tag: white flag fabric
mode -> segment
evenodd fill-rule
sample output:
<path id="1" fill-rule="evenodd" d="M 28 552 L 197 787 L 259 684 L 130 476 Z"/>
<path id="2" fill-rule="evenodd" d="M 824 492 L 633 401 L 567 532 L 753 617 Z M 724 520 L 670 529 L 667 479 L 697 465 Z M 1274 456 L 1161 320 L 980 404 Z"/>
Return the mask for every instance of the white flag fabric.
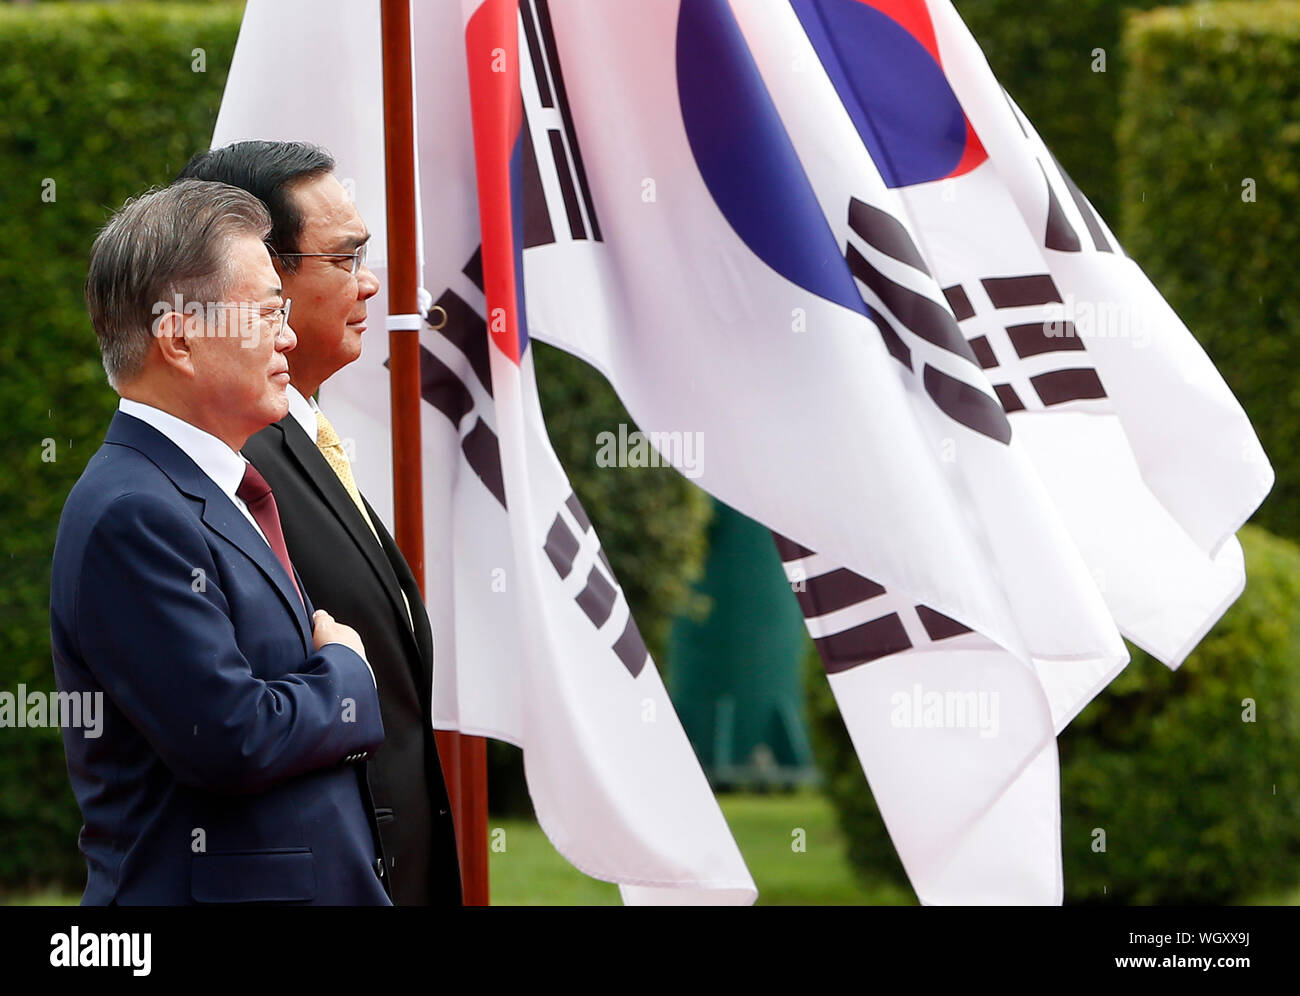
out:
<path id="1" fill-rule="evenodd" d="M 427 605 L 435 637 L 435 727 L 505 740 L 523 748 L 526 777 L 539 824 L 560 853 L 587 875 L 617 883 L 627 904 L 750 904 L 757 893 L 594 532 L 549 444 L 538 405 L 530 350 L 503 351 L 504 340 L 489 336 L 483 274 L 492 249 L 481 251 L 463 17 L 455 5 L 419 5 L 414 23 L 417 96 L 425 116 L 418 124 L 419 158 L 433 166 L 421 175 L 423 271 L 437 319 L 421 332 Z M 255 138 L 312 141 L 329 148 L 372 233 L 372 267 L 387 286 L 378 3 L 249 2 L 212 144 Z M 341 432 L 355 442 L 357 480 L 383 515 L 392 505 L 386 342 L 381 338 L 325 387 L 321 400 Z M 371 317 L 387 312 L 382 294 L 370 304 Z"/>
<path id="2" fill-rule="evenodd" d="M 553 201 L 552 229 L 565 234 L 524 255 L 533 332 L 586 357 L 605 371 L 639 424 L 650 432 L 695 432 L 708 442 L 696 482 L 797 545 L 805 561 L 801 593 L 849 730 L 912 884 L 923 902 L 1056 902 L 1061 894 L 1054 732 L 1127 660 L 1123 644 L 1089 570 L 967 346 L 933 277 L 910 248 L 906 215 L 854 130 L 791 7 L 686 1 L 675 10 L 652 4 L 614 9 L 551 2 L 548 9 L 571 112 L 601 236 L 577 240 L 570 204 Z M 852 221 L 888 226 L 880 293 L 867 300 L 846 255 Z M 978 729 L 979 710 L 955 712 L 973 698 L 999 708 L 998 726 Z M 920 700 L 897 717 L 917 722 L 895 727 L 895 705 L 903 692 Z M 931 653 L 900 653 L 950 636 L 975 630 Z M 570 167 L 539 152 L 540 175 Z M 934 696 L 952 709 L 928 709 Z"/>
<path id="3" fill-rule="evenodd" d="M 536 163 L 530 184 L 547 208 L 524 255 L 532 333 L 584 357 L 605 372 L 642 428 L 661 440 L 698 432 L 709 456 L 694 478 L 719 498 L 772 528 L 889 831 L 923 903 L 1058 903 L 1062 898 L 1056 734 L 1127 662 L 1121 633 L 1175 667 L 1238 594 L 1245 579 L 1235 531 L 1268 491 L 1272 472 L 1245 417 L 1208 360 L 1005 96 L 950 4 L 917 0 L 731 0 L 592 6 L 569 0 L 534 0 L 520 6 L 531 59 L 522 80 Z"/>
<path id="4" fill-rule="evenodd" d="M 1204 354 L 1054 160 L 996 80 L 948 0 L 660 0 L 595 5 L 581 0 L 491 0 L 467 4 L 467 17 L 497 26 L 486 49 L 437 5 L 416 5 L 415 59 L 426 280 L 451 331 L 490 312 L 481 292 L 489 243 L 517 253 L 513 282 L 496 293 L 525 308 L 493 343 L 529 333 L 583 357 L 605 373 L 636 420 L 680 467 L 686 452 L 708 454 L 688 468 L 696 484 L 771 528 L 882 814 L 917 894 L 926 903 L 1060 903 L 1062 896 L 1056 735 L 1127 663 L 1123 635 L 1175 667 L 1238 594 L 1245 579 L 1235 532 L 1271 487 L 1271 470 L 1243 413 Z M 529 561 L 552 513 L 569 532 L 577 524 L 557 509 L 566 488 L 544 466 L 526 351 L 515 382 L 493 351 L 489 369 L 447 331 L 424 341 L 470 393 L 444 404 L 469 413 L 439 451 L 449 418 L 432 400 L 423 425 L 440 489 L 425 483 L 430 547 L 454 559 L 430 597 L 436 633 L 453 634 L 456 669 L 434 694 L 440 722 L 518 713 L 477 682 L 469 661 L 491 673 L 500 610 L 457 582 L 463 566 L 526 562 L 509 593 L 520 645 L 553 639 L 527 612 L 556 604 L 545 562 Z M 269 133 L 262 105 L 245 118 L 260 137 L 313 137 L 354 171 L 362 213 L 375 225 L 374 156 L 353 109 L 307 125 L 297 106 Z M 446 486 L 447 467 L 461 475 L 475 415 L 499 438 L 510 534 L 481 544 L 448 524 L 491 521 L 492 508 Z M 383 377 L 373 352 L 336 379 L 347 415 L 331 416 L 366 443 L 357 475 L 373 491 L 386 479 Z M 478 73 L 518 79 L 523 115 L 471 113 L 467 82 Z M 487 133 L 521 137 L 489 197 L 476 181 L 473 143 Z M 316 79 L 343 104 L 378 91 L 313 46 Z M 251 2 L 232 73 L 269 71 L 272 42 L 250 56 L 249 26 L 272 7 Z M 254 134 L 228 128 L 224 104 L 217 141 Z M 504 20 L 515 20 L 517 44 L 504 42 Z"/>

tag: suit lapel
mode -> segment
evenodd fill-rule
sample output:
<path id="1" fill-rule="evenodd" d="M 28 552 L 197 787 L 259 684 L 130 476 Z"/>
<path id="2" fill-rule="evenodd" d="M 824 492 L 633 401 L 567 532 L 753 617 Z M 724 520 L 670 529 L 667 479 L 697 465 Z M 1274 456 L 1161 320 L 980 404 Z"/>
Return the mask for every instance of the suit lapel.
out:
<path id="1" fill-rule="evenodd" d="M 105 441 L 129 446 L 146 456 L 165 474 L 181 492 L 204 503 L 202 522 L 248 556 L 276 589 L 292 615 L 309 653 L 315 648 L 304 602 L 269 545 L 223 491 L 177 445 L 147 423 L 119 411 L 114 417 Z"/>
<path id="2" fill-rule="evenodd" d="M 282 431 L 286 450 L 329 509 L 344 527 L 377 576 L 400 618 L 407 619 L 407 609 L 396 577 L 383 549 L 335 472 L 329 465 L 324 456 L 291 415 L 275 425 Z M 414 650 L 419 653 L 409 626 L 403 626 Z M 376 529 L 382 528 L 376 519 Z"/>
<path id="3" fill-rule="evenodd" d="M 224 494 L 219 492 L 221 500 L 206 502 L 202 517 L 205 524 L 249 556 L 274 585 L 294 615 L 295 620 L 309 652 L 315 647 L 304 601 L 268 544 Z"/>
<path id="4" fill-rule="evenodd" d="M 424 676 L 431 682 L 433 653 L 431 628 L 423 604 L 423 594 L 400 549 L 369 502 L 362 496 L 379 537 L 380 544 L 394 573 L 399 589 L 405 596 L 403 607 L 409 610 L 409 616 L 417 657 L 424 671 L 429 672 Z"/>

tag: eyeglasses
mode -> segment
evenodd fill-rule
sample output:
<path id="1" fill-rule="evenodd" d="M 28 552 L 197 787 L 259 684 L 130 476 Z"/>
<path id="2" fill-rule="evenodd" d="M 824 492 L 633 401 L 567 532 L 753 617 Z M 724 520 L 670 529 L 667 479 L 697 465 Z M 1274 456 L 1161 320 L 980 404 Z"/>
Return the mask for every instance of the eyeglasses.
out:
<path id="1" fill-rule="evenodd" d="M 206 306 L 215 310 L 232 309 L 250 313 L 256 311 L 260 317 L 271 325 L 273 337 L 279 337 L 288 326 L 292 302 L 291 298 L 285 298 L 283 306 L 276 308 L 262 308 L 246 303 L 212 303 Z"/>
<path id="2" fill-rule="evenodd" d="M 283 253 L 275 252 L 274 255 L 280 258 L 295 258 L 312 257 L 333 259 L 338 261 L 351 260 L 350 273 L 355 276 L 365 263 L 367 252 L 367 244 L 362 244 L 352 253 Z"/>

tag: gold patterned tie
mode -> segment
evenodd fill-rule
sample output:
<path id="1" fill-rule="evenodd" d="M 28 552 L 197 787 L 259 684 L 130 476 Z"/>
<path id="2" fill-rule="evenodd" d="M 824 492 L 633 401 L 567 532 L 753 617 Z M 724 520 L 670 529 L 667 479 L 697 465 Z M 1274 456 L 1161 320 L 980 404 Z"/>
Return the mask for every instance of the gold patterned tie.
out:
<path id="1" fill-rule="evenodd" d="M 350 463 L 339 436 L 325 415 L 318 409 L 316 413 L 318 430 L 317 439 L 317 446 L 329 465 L 338 477 L 369 527 L 377 542 L 380 542 L 378 534 L 361 498 L 352 473 Z M 413 628 L 413 621 L 408 600 L 404 592 L 401 593 L 406 607 L 408 622 Z"/>
<path id="2" fill-rule="evenodd" d="M 351 470 L 350 463 L 339 436 L 323 412 L 317 410 L 316 414 L 318 430 L 317 446 L 343 485 L 372 532 L 378 540 L 378 535 L 362 501 Z"/>

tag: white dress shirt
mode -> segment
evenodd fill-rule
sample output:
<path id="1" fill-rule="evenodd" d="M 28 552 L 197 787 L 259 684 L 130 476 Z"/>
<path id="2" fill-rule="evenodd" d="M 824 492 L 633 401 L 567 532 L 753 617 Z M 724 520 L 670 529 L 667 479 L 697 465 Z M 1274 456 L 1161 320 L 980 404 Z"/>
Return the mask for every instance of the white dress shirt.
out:
<path id="1" fill-rule="evenodd" d="M 314 398 L 305 397 L 290 383 L 285 389 L 289 404 L 289 413 L 298 422 L 314 445 L 318 443 L 319 428 L 316 416 L 319 408 Z"/>
<path id="2" fill-rule="evenodd" d="M 176 445 L 197 464 L 201 471 L 215 483 L 266 541 L 265 536 L 246 504 L 236 493 L 243 479 L 248 461 L 240 454 L 232 450 L 221 440 L 207 432 L 165 411 L 130 399 L 122 398 L 119 404 L 119 411 L 148 423 Z"/>

